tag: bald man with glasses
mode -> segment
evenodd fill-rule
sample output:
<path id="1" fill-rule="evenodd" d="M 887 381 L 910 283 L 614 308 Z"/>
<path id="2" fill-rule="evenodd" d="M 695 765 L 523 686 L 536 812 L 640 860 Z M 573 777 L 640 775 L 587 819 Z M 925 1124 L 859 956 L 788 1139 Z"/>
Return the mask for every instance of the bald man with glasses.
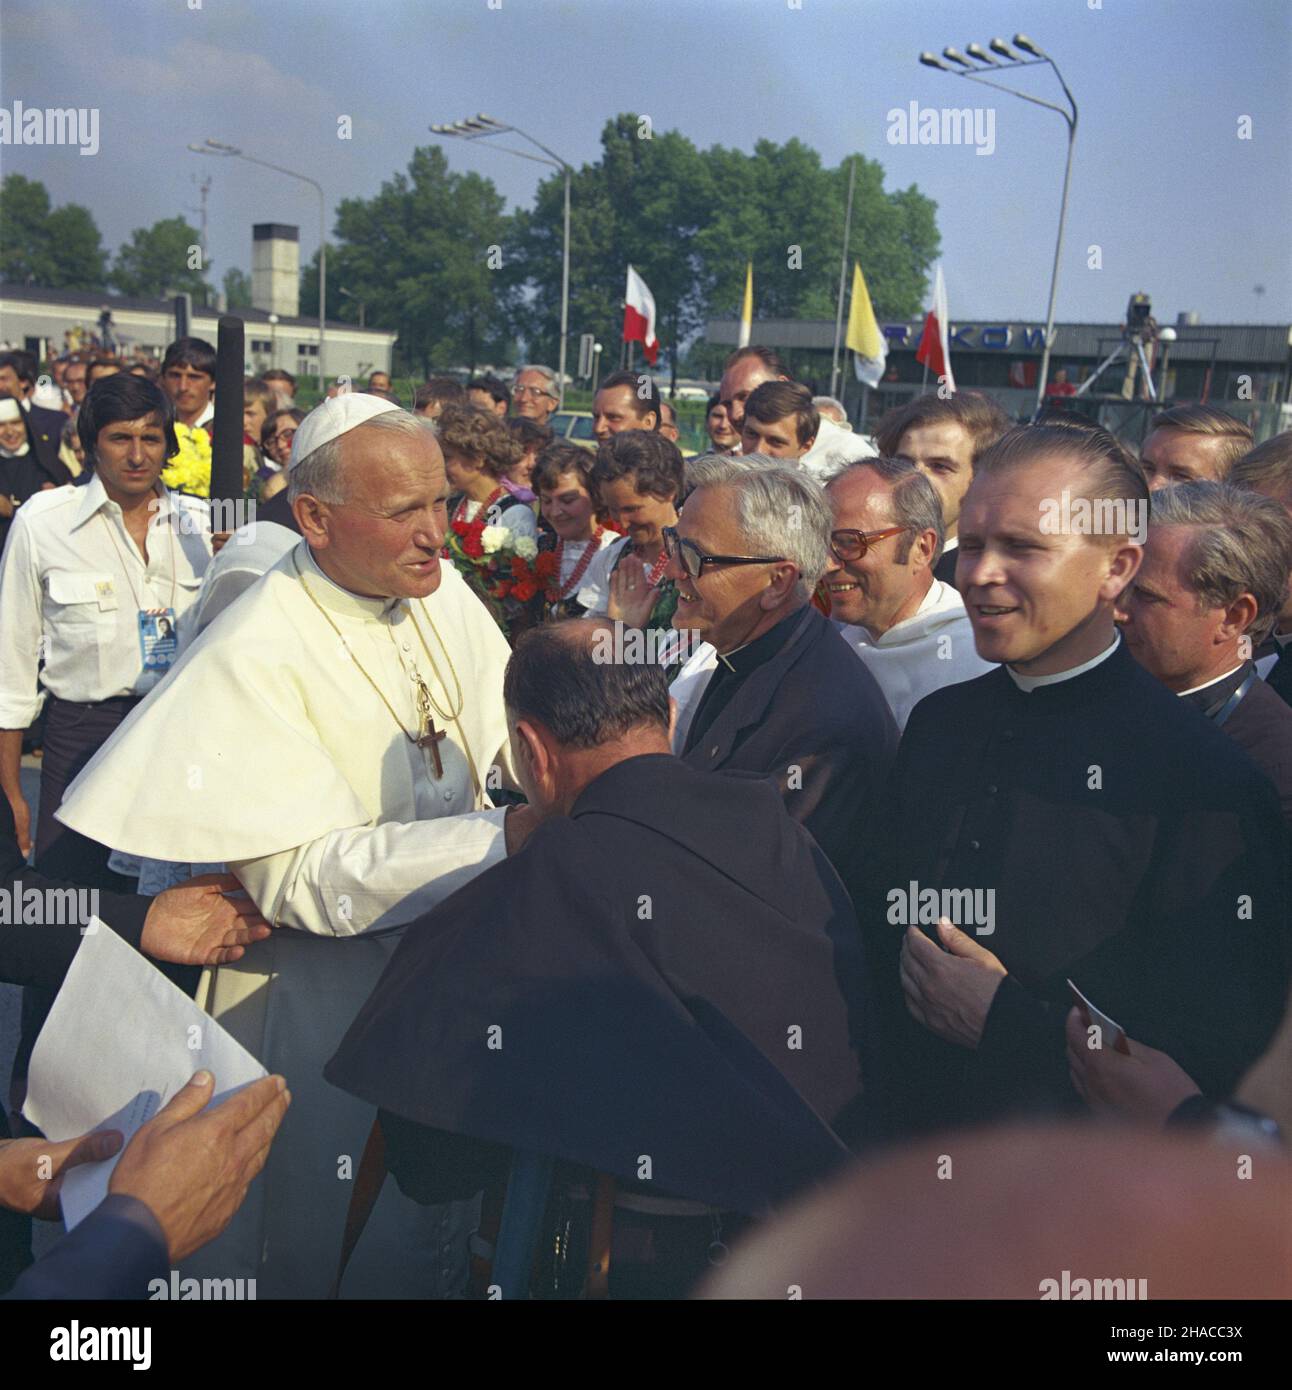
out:
<path id="1" fill-rule="evenodd" d="M 824 586 L 842 636 L 878 681 L 901 730 L 918 701 L 937 688 L 986 673 L 992 665 L 978 656 L 964 602 L 955 587 L 934 577 L 946 536 L 938 493 L 927 476 L 906 459 L 872 458 L 850 465 L 830 481 L 825 490 L 835 516 Z"/>

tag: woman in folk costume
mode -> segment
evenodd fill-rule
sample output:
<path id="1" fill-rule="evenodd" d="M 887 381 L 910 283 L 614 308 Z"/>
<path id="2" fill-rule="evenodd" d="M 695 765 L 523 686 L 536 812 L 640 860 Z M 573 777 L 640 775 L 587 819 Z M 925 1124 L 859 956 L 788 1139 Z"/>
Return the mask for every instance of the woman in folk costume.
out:
<path id="1" fill-rule="evenodd" d="M 539 455 L 532 481 L 540 500 L 542 520 L 551 528 L 540 537 L 540 553 L 551 553 L 555 558 L 554 570 L 544 595 L 544 615 L 549 620 L 581 616 L 585 611 L 577 597 L 593 560 L 620 537 L 618 532 L 602 523 L 597 514 L 591 476 L 595 456 L 588 450 L 564 441 L 549 444 Z"/>
<path id="2" fill-rule="evenodd" d="M 451 405 L 444 408 L 437 423 L 437 432 L 450 488 L 449 508 L 450 522 L 474 522 L 480 520 L 506 528 L 514 538 L 537 539 L 537 521 L 531 508 L 504 485 L 505 475 L 519 463 L 524 453 L 503 420 L 478 406 Z"/>
<path id="3" fill-rule="evenodd" d="M 678 596 L 673 582 L 663 576 L 668 561 L 663 546 L 663 527 L 676 525 L 684 487 L 684 464 L 678 446 L 652 430 L 626 430 L 608 437 L 599 447 L 592 473 L 599 505 L 614 515 L 625 536 L 594 557 L 577 598 L 589 614 L 607 616 L 628 626 L 670 633 Z"/>

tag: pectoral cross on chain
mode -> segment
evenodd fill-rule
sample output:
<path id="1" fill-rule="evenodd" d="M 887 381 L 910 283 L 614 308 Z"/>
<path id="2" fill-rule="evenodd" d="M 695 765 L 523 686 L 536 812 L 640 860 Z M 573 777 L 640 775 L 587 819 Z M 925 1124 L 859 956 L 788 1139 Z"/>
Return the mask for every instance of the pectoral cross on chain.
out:
<path id="1" fill-rule="evenodd" d="M 418 691 L 418 706 L 420 718 L 419 736 L 416 741 L 418 749 L 429 750 L 434 763 L 434 775 L 437 780 L 443 777 L 443 766 L 438 745 L 446 736 L 446 731 L 435 728 L 432 712 L 430 692 L 423 679 L 418 674 L 415 678 Z"/>

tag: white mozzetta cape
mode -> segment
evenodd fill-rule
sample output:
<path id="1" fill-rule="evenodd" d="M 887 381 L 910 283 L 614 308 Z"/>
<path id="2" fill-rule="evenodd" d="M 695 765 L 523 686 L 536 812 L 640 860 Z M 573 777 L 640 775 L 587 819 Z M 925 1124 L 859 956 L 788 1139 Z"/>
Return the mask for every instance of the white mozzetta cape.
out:
<path id="1" fill-rule="evenodd" d="M 397 604 L 353 596 L 326 580 L 301 543 L 214 621 L 78 778 L 60 812 L 67 824 L 118 849 L 166 860 L 229 862 L 268 919 L 284 926 L 234 964 L 205 972 L 198 1000 L 271 1071 L 287 1076 L 294 1100 L 260 1176 L 225 1234 L 184 1263 L 185 1276 L 256 1278 L 259 1298 L 325 1298 L 336 1269 L 346 1208 L 374 1111 L 326 1084 L 321 1072 L 394 951 L 406 924 L 505 855 L 501 811 L 479 810 L 460 736 L 465 735 L 484 781 L 495 762 L 510 782 L 501 684 L 509 648 L 490 617 L 449 564 L 417 618 L 451 691 L 436 681 L 411 622 Z M 418 1207 L 388 1181 L 349 1268 L 342 1295 L 352 1297 L 443 1297 L 457 1291 L 466 1263 L 469 1207 Z M 460 725 L 439 744 L 445 776 L 433 778 L 430 757 L 408 741 L 301 586 L 292 558 L 299 560 L 307 584 L 409 730 L 418 727 L 408 664 L 414 662 L 444 710 L 455 691 L 427 615 L 448 647 L 466 698 Z"/>
<path id="2" fill-rule="evenodd" d="M 418 622 L 450 690 L 437 681 L 405 605 L 355 596 L 335 586 L 317 569 L 303 541 L 197 638 L 162 684 L 128 718 L 72 785 L 58 814 L 65 824 L 117 850 L 163 860 L 233 863 L 267 917 L 311 930 L 347 934 L 370 924 L 326 910 L 323 923 L 278 915 L 287 897 L 281 874 L 259 874 L 256 863 L 292 851 L 292 876 L 323 868 L 320 841 L 328 840 L 327 858 L 363 856 L 365 882 L 379 893 L 380 864 L 415 848 L 432 875 L 437 854 L 459 840 L 468 860 L 500 857 L 501 812 L 461 816 L 479 809 L 462 740 L 468 743 L 482 782 L 495 764 L 511 782 L 501 687 L 509 648 L 486 611 L 447 562 L 436 594 L 416 603 Z M 445 776 L 434 779 L 429 755 L 406 739 L 360 669 L 372 676 L 408 731 L 418 729 L 411 665 L 420 671 L 444 710 L 457 693 L 430 621 L 448 648 L 465 696 L 465 708 L 440 745 Z M 297 560 L 312 593 L 349 644 L 349 652 L 302 587 Z M 398 896 L 374 908 L 384 926 L 429 907 L 389 918 Z M 420 827 L 414 845 L 399 833 L 417 823 L 452 816 L 454 822 Z M 354 831 L 343 846 L 335 836 Z M 389 865 L 402 881 L 401 863 Z"/>

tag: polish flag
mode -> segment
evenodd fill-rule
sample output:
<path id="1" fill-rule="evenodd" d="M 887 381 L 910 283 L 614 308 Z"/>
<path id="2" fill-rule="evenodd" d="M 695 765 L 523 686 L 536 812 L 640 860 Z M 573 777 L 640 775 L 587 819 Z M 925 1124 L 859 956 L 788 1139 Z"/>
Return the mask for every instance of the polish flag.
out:
<path id="1" fill-rule="evenodd" d="M 656 314 L 654 297 L 644 281 L 630 264 L 627 271 L 623 333 L 623 342 L 642 342 L 643 354 L 648 364 L 655 365 L 659 348 L 655 330 Z"/>
<path id="2" fill-rule="evenodd" d="M 952 392 L 956 389 L 949 356 L 949 320 L 946 291 L 942 268 L 940 262 L 936 268 L 931 305 L 927 314 L 919 346 L 916 353 L 916 361 L 926 365 L 935 376 L 944 379 Z"/>

